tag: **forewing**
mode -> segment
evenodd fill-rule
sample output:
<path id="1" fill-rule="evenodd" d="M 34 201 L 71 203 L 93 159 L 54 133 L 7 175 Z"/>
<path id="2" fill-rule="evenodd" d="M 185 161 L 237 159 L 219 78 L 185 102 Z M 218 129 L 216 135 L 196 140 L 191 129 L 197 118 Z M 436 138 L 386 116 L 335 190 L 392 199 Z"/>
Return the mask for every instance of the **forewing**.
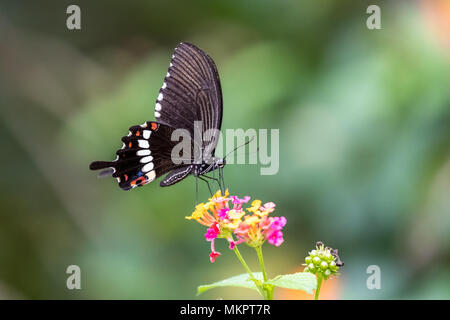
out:
<path id="1" fill-rule="evenodd" d="M 194 137 L 194 123 L 199 120 L 201 124 L 202 143 L 201 146 L 203 152 L 208 152 L 212 155 L 217 144 L 218 135 L 220 131 L 222 119 L 222 95 L 220 81 L 216 66 L 212 59 L 203 51 L 192 44 L 183 42 L 176 47 L 172 57 L 169 68 L 162 87 L 159 92 L 155 106 L 155 117 L 158 122 L 168 125 L 174 128 L 180 128 L 188 130 L 192 138 Z"/>

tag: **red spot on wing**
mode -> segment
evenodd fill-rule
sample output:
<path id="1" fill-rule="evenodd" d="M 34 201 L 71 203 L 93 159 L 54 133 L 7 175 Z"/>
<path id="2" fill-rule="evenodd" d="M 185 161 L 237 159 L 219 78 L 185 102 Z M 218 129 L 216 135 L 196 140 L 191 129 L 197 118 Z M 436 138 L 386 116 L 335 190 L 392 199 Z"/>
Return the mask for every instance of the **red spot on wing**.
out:
<path id="1" fill-rule="evenodd" d="M 140 185 L 140 184 L 144 183 L 146 179 L 144 178 L 146 177 L 141 177 L 137 179 L 136 178 L 136 183 Z"/>
<path id="2" fill-rule="evenodd" d="M 132 186 L 136 186 L 134 185 L 140 186 L 146 184 L 146 180 L 148 180 L 144 177 L 140 177 L 130 182 L 131 187 Z"/>

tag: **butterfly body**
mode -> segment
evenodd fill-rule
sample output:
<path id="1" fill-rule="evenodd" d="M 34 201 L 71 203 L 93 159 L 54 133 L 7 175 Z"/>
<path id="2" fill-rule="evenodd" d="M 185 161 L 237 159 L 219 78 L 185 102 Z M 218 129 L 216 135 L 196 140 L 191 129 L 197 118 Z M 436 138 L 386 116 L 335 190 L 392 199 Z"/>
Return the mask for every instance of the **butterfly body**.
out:
<path id="1" fill-rule="evenodd" d="M 204 176 L 208 173 L 221 169 L 225 166 L 225 160 L 221 158 L 214 158 L 213 161 L 215 162 L 211 163 L 204 162 L 199 164 L 193 164 L 178 168 L 179 169 L 175 170 L 168 175 L 161 181 L 160 186 L 164 187 L 172 185 L 180 181 L 186 177 L 190 174 L 197 178 Z"/>
<path id="2" fill-rule="evenodd" d="M 193 169 L 193 175 L 197 177 L 213 171 L 216 170 L 223 168 L 225 165 L 225 160 L 221 158 L 217 158 L 215 157 L 211 159 L 213 163 L 207 163 L 205 162 L 200 164 L 196 164 L 192 165 Z"/>
<path id="3" fill-rule="evenodd" d="M 137 186 L 142 186 L 166 174 L 160 185 L 164 187 L 172 185 L 191 175 L 206 181 L 203 177 L 208 173 L 219 169 L 219 177 L 225 164 L 224 159 L 215 157 L 214 153 L 220 131 L 222 119 L 222 94 L 218 72 L 213 60 L 203 51 L 191 43 L 180 43 L 175 49 L 165 78 L 156 100 L 154 112 L 156 121 L 148 121 L 141 125 L 129 127 L 129 135 L 122 137 L 123 146 L 116 153 L 117 158 L 113 161 L 93 161 L 90 166 L 91 170 L 103 169 L 103 175 L 109 174 L 116 179 L 122 189 L 129 190 Z M 197 159 L 191 156 L 185 161 L 180 162 L 173 158 L 172 151 L 179 142 L 173 137 L 177 129 L 182 129 L 191 136 L 191 150 L 199 149 L 201 156 Z M 196 130 L 200 130 L 201 142 L 194 139 Z"/>

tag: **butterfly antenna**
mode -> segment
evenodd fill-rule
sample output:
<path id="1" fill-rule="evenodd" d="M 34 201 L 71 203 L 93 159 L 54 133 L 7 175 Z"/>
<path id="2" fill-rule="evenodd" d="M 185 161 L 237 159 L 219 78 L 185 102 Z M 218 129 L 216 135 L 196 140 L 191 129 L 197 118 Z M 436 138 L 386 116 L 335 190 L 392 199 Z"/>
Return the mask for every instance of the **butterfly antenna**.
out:
<path id="1" fill-rule="evenodd" d="M 252 141 L 254 140 L 254 136 L 252 136 L 249 140 L 242 144 L 236 147 L 231 151 L 227 154 L 226 155 L 223 159 L 227 159 L 225 158 L 227 157 L 238 149 L 248 144 Z"/>
<path id="2" fill-rule="evenodd" d="M 240 155 L 246 155 L 249 154 L 247 155 L 254 154 L 256 153 L 256 155 L 259 151 L 259 147 L 257 147 L 257 149 L 253 152 L 244 153 L 240 153 L 236 154 L 239 156 Z"/>

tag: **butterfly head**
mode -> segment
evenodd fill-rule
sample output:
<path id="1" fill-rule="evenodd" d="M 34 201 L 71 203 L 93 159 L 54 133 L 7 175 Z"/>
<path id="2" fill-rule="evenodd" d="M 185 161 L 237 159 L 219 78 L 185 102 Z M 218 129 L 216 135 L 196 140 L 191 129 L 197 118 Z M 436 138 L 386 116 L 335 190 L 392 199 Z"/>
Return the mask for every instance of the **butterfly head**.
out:
<path id="1" fill-rule="evenodd" d="M 216 167 L 219 168 L 223 168 L 226 164 L 226 160 L 223 158 L 217 158 L 215 164 Z"/>
<path id="2" fill-rule="evenodd" d="M 226 163 L 225 158 L 211 157 L 209 162 L 206 162 L 210 164 L 208 165 L 205 163 L 203 166 L 209 170 L 206 171 L 210 171 L 218 169 L 224 167 Z"/>

